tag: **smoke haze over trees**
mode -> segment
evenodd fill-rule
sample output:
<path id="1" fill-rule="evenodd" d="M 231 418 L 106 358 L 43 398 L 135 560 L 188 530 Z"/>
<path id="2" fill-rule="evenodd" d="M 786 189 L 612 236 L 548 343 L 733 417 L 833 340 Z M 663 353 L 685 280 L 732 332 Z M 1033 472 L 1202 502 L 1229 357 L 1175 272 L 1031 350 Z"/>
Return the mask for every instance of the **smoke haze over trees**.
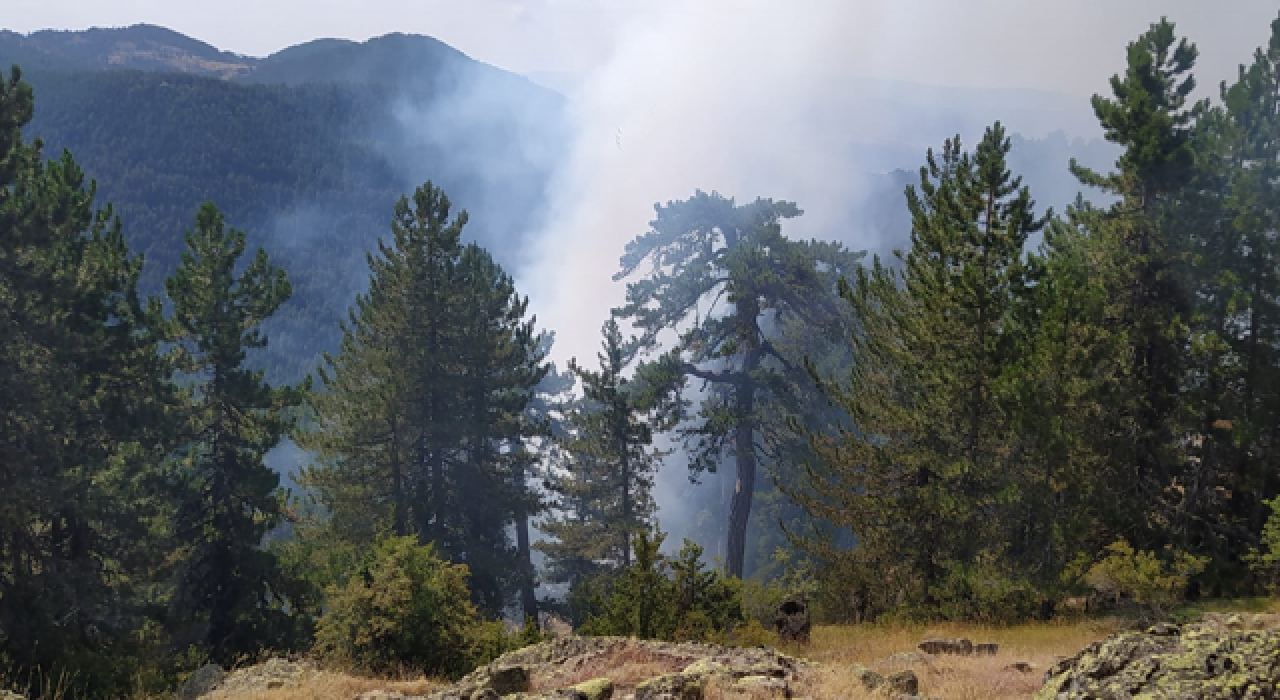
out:
<path id="1" fill-rule="evenodd" d="M 817 613 L 835 621 L 893 615 L 995 622 L 1045 616 L 1133 558 L 1158 562 L 1195 597 L 1249 595 L 1272 587 L 1277 505 L 1277 172 L 1280 162 L 1280 28 L 1220 90 L 1203 92 L 1193 32 L 1161 19 L 1113 53 L 1115 77 L 1091 100 L 1020 89 L 932 87 L 853 77 L 825 65 L 836 9 L 785 14 L 776 26 L 734 14 L 711 47 L 697 42 L 720 2 L 648 15 L 601 69 L 566 96 L 473 60 L 428 37 L 394 34 L 362 43 L 321 39 L 259 59 L 239 56 L 157 27 L 0 36 L 0 61 L 30 65 L 0 85 L 0 348 L 6 401 L 0 462 L 0 663 L 8 676 L 75 669 L 86 694 L 117 695 L 145 671 L 152 687 L 171 685 L 190 653 L 229 664 L 243 655 L 321 648 L 381 667 L 420 660 L 455 676 L 513 643 L 493 621 L 560 609 L 589 631 L 704 640 L 742 626 L 743 578 L 762 584 L 801 570 Z M 360 637 L 380 630 L 407 650 L 401 658 Z M 746 50 L 773 36 L 796 53 Z M 394 623 L 403 608 L 425 627 L 421 635 Z M 269 468 L 294 440 L 297 463 Z M 463 596 L 449 617 L 431 611 Z"/>

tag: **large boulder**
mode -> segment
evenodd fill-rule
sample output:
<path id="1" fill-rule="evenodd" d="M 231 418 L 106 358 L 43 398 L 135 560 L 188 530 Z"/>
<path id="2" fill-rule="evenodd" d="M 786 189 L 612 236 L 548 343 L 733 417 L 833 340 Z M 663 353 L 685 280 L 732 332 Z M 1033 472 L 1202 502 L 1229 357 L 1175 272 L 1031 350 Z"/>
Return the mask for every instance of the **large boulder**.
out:
<path id="1" fill-rule="evenodd" d="M 1117 700 L 1135 697 L 1187 700 L 1261 700 L 1280 697 L 1280 631 L 1222 629 L 1212 625 L 1197 624 L 1185 626 L 1160 625 L 1143 632 L 1122 633 L 1088 647 L 1074 657 L 1058 662 L 1046 675 L 1046 683 L 1035 696 L 1035 700 Z"/>

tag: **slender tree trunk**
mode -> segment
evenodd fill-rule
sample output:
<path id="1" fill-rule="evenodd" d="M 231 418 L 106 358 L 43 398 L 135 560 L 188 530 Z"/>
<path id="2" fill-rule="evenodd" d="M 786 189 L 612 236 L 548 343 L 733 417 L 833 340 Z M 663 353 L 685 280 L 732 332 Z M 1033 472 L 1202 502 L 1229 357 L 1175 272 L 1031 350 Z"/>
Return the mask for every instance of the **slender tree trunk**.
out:
<path id="1" fill-rule="evenodd" d="M 518 464 L 514 475 L 517 492 L 515 515 L 518 563 L 520 569 L 520 586 L 521 602 L 525 618 L 538 619 L 538 611 L 534 585 L 535 572 L 531 558 L 530 536 L 526 504 L 527 488 L 523 466 Z M 522 454 L 515 457 L 519 460 Z"/>
<path id="2" fill-rule="evenodd" d="M 749 375 L 759 363 L 760 350 L 752 350 L 744 364 L 743 375 L 736 386 L 737 420 L 735 435 L 736 479 L 730 505 L 728 528 L 726 569 L 729 575 L 741 578 L 744 571 L 746 535 L 754 493 L 755 476 L 757 463 L 754 442 L 755 433 L 754 414 L 755 387 Z"/>

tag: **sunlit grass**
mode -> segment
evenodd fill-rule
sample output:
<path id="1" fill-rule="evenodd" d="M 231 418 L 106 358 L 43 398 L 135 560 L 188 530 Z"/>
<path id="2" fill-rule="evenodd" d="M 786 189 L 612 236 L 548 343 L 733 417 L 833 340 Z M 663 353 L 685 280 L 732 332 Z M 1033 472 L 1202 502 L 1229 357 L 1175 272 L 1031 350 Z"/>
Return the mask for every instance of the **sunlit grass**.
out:
<path id="1" fill-rule="evenodd" d="M 863 664 L 885 675 L 910 667 L 919 677 L 921 697 L 944 697 L 950 700 L 1001 700 L 1031 697 L 1041 686 L 1045 670 L 1061 658 L 1072 656 L 1089 644 L 1109 636 L 1119 628 L 1115 620 L 1039 623 L 997 628 L 960 624 L 825 626 L 814 628 L 809 647 L 790 647 L 787 652 L 822 665 L 798 693 L 815 698 L 868 698 L 879 697 L 862 686 L 851 670 L 853 664 Z M 931 637 L 964 637 L 975 643 L 995 643 L 1001 645 L 996 656 L 937 656 L 921 662 L 909 664 L 890 662 L 888 658 L 895 654 L 916 652 L 918 642 Z M 1014 662 L 1030 663 L 1034 669 L 1029 673 L 1012 669 Z"/>

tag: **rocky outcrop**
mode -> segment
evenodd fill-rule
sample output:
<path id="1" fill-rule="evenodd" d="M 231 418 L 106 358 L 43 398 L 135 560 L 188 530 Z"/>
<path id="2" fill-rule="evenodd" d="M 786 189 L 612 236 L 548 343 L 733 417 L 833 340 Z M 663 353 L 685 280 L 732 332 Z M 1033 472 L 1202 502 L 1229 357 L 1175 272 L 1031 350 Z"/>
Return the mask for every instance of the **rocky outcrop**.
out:
<path id="1" fill-rule="evenodd" d="M 1188 625 L 1159 625 L 1142 632 L 1122 633 L 1088 647 L 1074 657 L 1060 662 L 1048 671 L 1045 684 L 1035 696 L 1035 700 L 1114 700 L 1137 697 L 1189 700 L 1261 700 L 1280 697 L 1280 631 L 1236 629 L 1211 623 Z"/>
<path id="2" fill-rule="evenodd" d="M 701 700 L 711 682 L 750 691 L 754 696 L 785 698 L 792 696 L 790 687 L 804 668 L 800 662 L 767 648 L 745 649 L 703 644 L 666 642 L 604 637 L 565 637 L 511 652 L 451 685 L 430 694 L 423 700 L 608 700 L 612 698 L 631 698 L 635 700 Z M 647 677 L 637 681 L 633 676 L 637 667 L 647 670 Z M 630 669 L 626 675 L 610 677 L 624 667 Z"/>

